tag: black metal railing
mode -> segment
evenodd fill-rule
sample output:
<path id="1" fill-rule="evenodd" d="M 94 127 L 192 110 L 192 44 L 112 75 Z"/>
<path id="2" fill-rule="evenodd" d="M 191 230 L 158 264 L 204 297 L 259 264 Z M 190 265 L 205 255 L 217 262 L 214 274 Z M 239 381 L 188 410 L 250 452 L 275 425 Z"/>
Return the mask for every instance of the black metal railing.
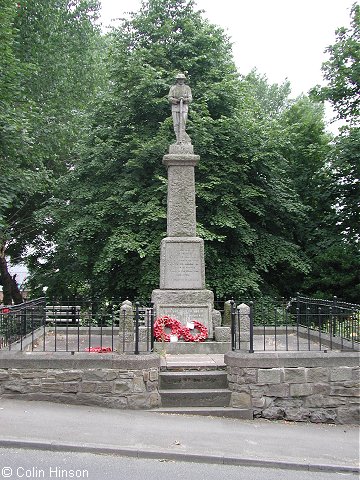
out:
<path id="1" fill-rule="evenodd" d="M 233 350 L 263 351 L 324 350 L 335 350 L 344 351 L 359 350 L 360 332 L 360 305 L 352 304 L 338 301 L 336 297 L 330 300 L 315 299 L 298 295 L 290 300 L 281 299 L 276 301 L 269 299 L 260 299 L 253 301 L 231 302 L 231 337 Z"/>
<path id="2" fill-rule="evenodd" d="M 151 305 L 143 306 L 143 303 L 137 302 L 133 305 L 129 302 L 106 301 L 106 302 L 93 301 L 81 298 L 75 298 L 63 300 L 41 298 L 15 306 L 0 306 L 0 349 L 6 349 L 14 351 L 73 352 L 95 352 L 104 353 L 116 351 L 120 353 L 131 353 L 135 354 L 152 352 L 154 347 L 153 334 L 154 311 Z"/>
<path id="3" fill-rule="evenodd" d="M 35 300 L 34 300 L 17 305 L 9 306 L 0 306 L 0 349 L 8 347 L 11 350 L 11 345 L 17 343 L 22 350 L 24 339 L 30 336 L 34 341 L 34 335 L 36 330 L 44 326 L 43 320 L 45 317 L 45 298 L 40 298 Z"/>

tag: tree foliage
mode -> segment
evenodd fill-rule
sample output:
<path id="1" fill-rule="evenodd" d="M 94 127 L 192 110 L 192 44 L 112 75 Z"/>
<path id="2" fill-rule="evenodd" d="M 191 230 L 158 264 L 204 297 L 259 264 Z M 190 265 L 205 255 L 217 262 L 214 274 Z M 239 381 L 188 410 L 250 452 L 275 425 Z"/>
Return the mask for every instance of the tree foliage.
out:
<path id="1" fill-rule="evenodd" d="M 314 260 L 313 274 L 307 279 L 305 285 L 312 291 L 328 294 L 336 292 L 340 296 L 354 302 L 360 303 L 360 259 L 359 252 L 360 230 L 360 159 L 359 155 L 360 147 L 359 109 L 360 73 L 359 65 L 360 55 L 360 10 L 358 4 L 354 4 L 351 10 L 351 28 L 339 28 L 336 32 L 336 42 L 326 50 L 330 55 L 330 59 L 323 64 L 324 79 L 328 83 L 323 87 L 318 87 L 313 91 L 320 99 L 330 101 L 339 118 L 346 121 L 346 125 L 341 127 L 339 135 L 335 139 L 327 157 L 326 170 L 328 185 L 327 191 L 329 198 L 328 204 L 332 208 L 330 213 L 322 218 L 328 222 L 323 231 L 326 235 L 317 256 Z"/>
<path id="2" fill-rule="evenodd" d="M 5 302 L 10 304 L 13 297 L 10 290 L 7 259 L 10 255 L 15 263 L 27 250 L 33 238 L 42 234 L 34 223 L 33 213 L 50 194 L 53 181 L 73 161 L 76 143 L 84 124 L 85 105 L 96 83 L 93 65 L 95 61 L 96 43 L 99 36 L 93 22 L 98 8 L 97 1 L 50 0 L 46 2 L 31 0 L 16 3 L 10 0 L 1 0 L 0 19 L 1 56 L 0 75 L 0 151 L 2 171 L 0 198 L 0 247 L 2 267 L 0 274 L 0 281 L 3 285 Z"/>
<path id="3" fill-rule="evenodd" d="M 206 240 L 207 285 L 219 295 L 254 294 L 260 290 L 277 290 L 268 277 L 269 271 L 281 271 L 285 264 L 290 270 L 304 273 L 309 269 L 306 259 L 294 241 L 293 230 L 305 211 L 289 175 L 289 163 L 283 152 L 288 139 L 284 137 L 279 114 L 286 106 L 289 85 L 269 86 L 264 78 L 254 72 L 244 80 L 239 77 L 232 58 L 230 41 L 221 29 L 208 23 L 189 0 L 144 0 L 140 11 L 131 15 L 111 36 L 108 68 L 109 80 L 108 87 L 99 97 L 88 142 L 76 167 L 59 181 L 57 196 L 43 215 L 57 231 L 55 238 L 56 247 L 46 254 L 47 263 L 42 267 L 37 262 L 42 246 L 33 261 L 38 281 L 57 288 L 120 296 L 148 295 L 158 285 L 160 240 L 166 233 L 166 173 L 160 161 L 173 139 L 169 105 L 166 96 L 177 71 L 187 71 L 194 98 L 188 124 L 188 131 L 201 160 L 196 173 L 198 234 Z"/>
<path id="4" fill-rule="evenodd" d="M 325 87 L 317 87 L 314 91 L 322 100 L 329 100 L 335 110 L 338 114 L 338 117 L 349 122 L 358 122 L 360 111 L 360 101 L 359 97 L 360 87 L 360 4 L 354 3 L 351 10 L 351 28 L 340 27 L 336 32 L 336 42 L 325 50 L 330 56 L 329 60 L 323 63 L 322 68 L 324 79 L 327 83 Z"/>
<path id="5" fill-rule="evenodd" d="M 143 0 L 139 11 L 131 14 L 111 33 L 100 39 L 93 24 L 98 5 L 91 1 L 30 0 L 16 9 L 9 0 L 0 0 L 8 2 L 6 40 L 7 75 L 16 77 L 17 86 L 1 95 L 9 104 L 5 125 L 11 125 L 18 135 L 7 135 L 7 160 L 10 167 L 17 158 L 24 186 L 19 181 L 14 194 L 10 189 L 0 199 L 7 206 L 2 210 L 9 241 L 8 251 L 18 255 L 30 244 L 31 250 L 27 256 L 34 295 L 47 285 L 51 295 L 82 293 L 105 297 L 146 297 L 158 286 L 160 241 L 166 234 L 166 206 L 167 174 L 160 160 L 175 140 L 167 94 L 177 72 L 186 72 L 194 97 L 187 126 L 195 151 L 201 158 L 196 171 L 197 233 L 205 239 L 206 285 L 219 297 L 271 294 L 292 295 L 297 289 L 322 295 L 335 294 L 356 302 L 358 278 L 348 267 L 358 261 L 358 130 L 349 130 L 333 144 L 325 129 L 323 107 L 310 97 L 290 98 L 290 84 L 270 85 L 265 76 L 253 71 L 245 76 L 239 75 L 233 61 L 230 40 L 221 29 L 205 20 L 192 0 Z M 327 67 L 334 77 L 355 77 L 344 71 L 342 62 L 356 73 L 356 66 L 346 56 L 354 34 L 347 30 L 332 49 L 333 56 Z M 356 103 L 347 87 L 332 92 L 340 115 L 354 115 Z M 330 90 L 321 90 L 322 96 L 330 99 Z M 10 227 L 10 218 L 15 218 L 15 227 Z"/>

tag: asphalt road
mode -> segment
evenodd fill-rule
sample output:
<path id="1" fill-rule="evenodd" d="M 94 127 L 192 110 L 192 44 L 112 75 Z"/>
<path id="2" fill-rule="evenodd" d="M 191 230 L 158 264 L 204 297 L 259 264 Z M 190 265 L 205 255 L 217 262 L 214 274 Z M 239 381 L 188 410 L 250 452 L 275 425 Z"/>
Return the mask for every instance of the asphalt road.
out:
<path id="1" fill-rule="evenodd" d="M 358 477 L 354 474 L 330 472 L 310 472 L 235 466 L 207 464 L 141 459 L 83 453 L 51 452 L 43 451 L 0 448 L 0 480 L 37 479 L 50 480 L 54 479 L 71 478 L 95 480 L 218 480 L 223 478 L 230 480 L 303 480 L 336 480 L 348 478 L 352 480 Z"/>

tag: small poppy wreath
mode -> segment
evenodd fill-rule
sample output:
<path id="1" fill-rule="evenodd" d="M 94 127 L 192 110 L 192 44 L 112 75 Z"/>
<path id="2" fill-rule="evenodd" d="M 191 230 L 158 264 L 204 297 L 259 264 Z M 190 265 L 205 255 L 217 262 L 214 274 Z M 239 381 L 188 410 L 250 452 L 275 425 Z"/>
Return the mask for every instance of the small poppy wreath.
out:
<path id="1" fill-rule="evenodd" d="M 85 350 L 86 352 L 99 353 L 108 353 L 112 352 L 112 348 L 110 347 L 104 347 L 96 346 L 98 347 L 94 347 L 86 348 Z"/>
<path id="2" fill-rule="evenodd" d="M 188 342 L 201 342 L 205 341 L 208 337 L 208 329 L 201 323 L 197 321 L 191 321 L 194 325 L 194 330 L 198 330 L 199 332 L 198 334 L 194 335 L 192 335 L 191 331 L 188 327 L 184 326 L 182 328 L 182 335 L 185 341 Z"/>
<path id="3" fill-rule="evenodd" d="M 168 316 L 164 316 L 157 318 L 154 324 L 154 336 L 157 341 L 161 341 L 170 342 L 170 336 L 175 335 L 180 338 L 182 334 L 182 326 L 181 322 L 176 319 L 172 318 Z M 165 331 L 166 327 L 170 328 L 171 331 L 168 335 Z"/>

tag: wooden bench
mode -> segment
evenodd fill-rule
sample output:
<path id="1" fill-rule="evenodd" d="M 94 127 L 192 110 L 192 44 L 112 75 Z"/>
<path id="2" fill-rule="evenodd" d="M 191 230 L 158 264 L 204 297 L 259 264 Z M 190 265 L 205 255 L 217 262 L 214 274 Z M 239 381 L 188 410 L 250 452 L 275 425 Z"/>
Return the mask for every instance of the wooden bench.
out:
<path id="1" fill-rule="evenodd" d="M 48 305 L 45 307 L 46 317 L 46 323 L 55 323 L 77 325 L 80 320 L 80 312 L 81 308 L 80 306 L 60 305 Z"/>

